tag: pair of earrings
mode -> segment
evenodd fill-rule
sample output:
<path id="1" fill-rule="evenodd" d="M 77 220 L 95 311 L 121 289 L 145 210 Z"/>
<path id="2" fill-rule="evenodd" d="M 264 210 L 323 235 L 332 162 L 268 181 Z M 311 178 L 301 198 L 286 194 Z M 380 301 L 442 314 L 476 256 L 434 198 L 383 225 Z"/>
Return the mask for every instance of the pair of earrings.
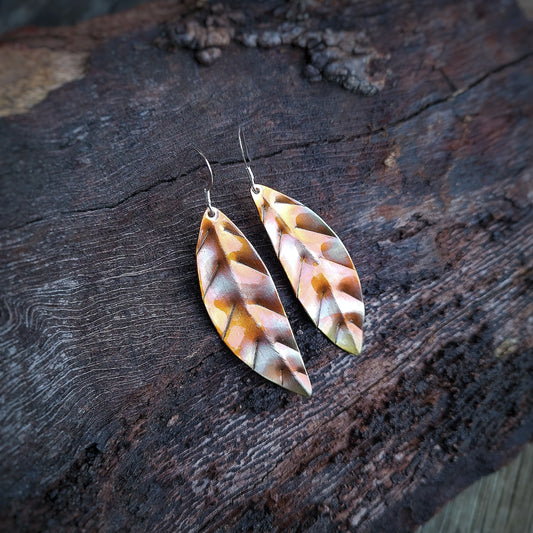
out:
<path id="1" fill-rule="evenodd" d="M 219 334 L 233 353 L 259 374 L 282 387 L 305 396 L 311 396 L 312 388 L 289 322 L 272 279 L 265 265 L 252 245 L 230 219 L 211 204 L 210 192 L 213 184 L 213 173 L 209 162 L 203 153 L 197 150 L 204 159 L 209 169 L 210 180 L 205 189 L 207 208 L 202 219 L 196 251 L 198 273 L 202 297 L 208 313 Z M 246 170 L 251 182 L 251 195 L 277 255 L 299 300 L 314 323 L 333 343 L 350 353 L 359 354 L 362 348 L 362 328 L 364 309 L 359 278 L 349 254 L 338 236 L 315 212 L 293 199 L 268 187 L 256 184 L 245 140 L 239 128 L 239 142 Z"/>

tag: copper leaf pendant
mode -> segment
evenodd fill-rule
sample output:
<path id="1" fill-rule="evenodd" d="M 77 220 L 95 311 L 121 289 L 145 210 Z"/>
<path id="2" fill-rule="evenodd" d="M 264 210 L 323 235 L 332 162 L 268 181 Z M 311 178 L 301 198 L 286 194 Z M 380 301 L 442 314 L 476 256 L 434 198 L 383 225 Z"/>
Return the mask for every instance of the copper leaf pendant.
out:
<path id="1" fill-rule="evenodd" d="M 235 225 L 219 209 L 213 209 L 215 215 L 209 216 L 209 208 L 203 215 L 196 251 L 198 273 L 202 297 L 208 313 L 220 336 L 233 353 L 259 374 L 282 387 L 302 395 L 311 396 L 312 388 L 303 361 L 278 294 L 268 270 L 254 248 Z"/>
<path id="2" fill-rule="evenodd" d="M 335 344 L 346 351 L 358 355 L 362 350 L 364 309 L 360 280 L 350 257 L 342 242 L 330 227 L 312 210 L 284 194 L 262 185 L 255 185 L 251 191 L 260 216 L 280 261 L 298 298 L 317 327 Z"/>

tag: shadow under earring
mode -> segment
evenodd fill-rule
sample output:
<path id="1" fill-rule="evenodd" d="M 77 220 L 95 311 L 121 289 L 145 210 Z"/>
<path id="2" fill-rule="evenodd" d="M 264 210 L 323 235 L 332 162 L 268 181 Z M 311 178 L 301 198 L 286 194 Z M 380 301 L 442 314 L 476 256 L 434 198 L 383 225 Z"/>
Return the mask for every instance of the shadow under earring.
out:
<path id="1" fill-rule="evenodd" d="M 202 298 L 208 313 L 220 336 L 233 353 L 259 374 L 284 388 L 305 396 L 311 396 L 312 388 L 299 349 L 273 281 L 265 265 L 251 244 L 229 218 L 211 204 L 210 193 L 213 183 L 212 169 L 205 155 L 197 150 L 204 159 L 208 167 L 210 176 L 209 184 L 205 189 L 207 207 L 202 220 L 196 250 L 197 267 Z"/>
<path id="2" fill-rule="evenodd" d="M 245 139 L 239 128 L 239 142 L 243 158 L 251 183 L 251 193 L 263 224 L 269 236 L 275 251 L 288 277 L 293 289 L 309 316 L 320 330 L 335 344 L 349 353 L 358 354 L 362 351 L 364 310 L 360 281 L 351 258 L 341 240 L 319 215 L 299 202 L 273 189 L 255 183 Z"/>

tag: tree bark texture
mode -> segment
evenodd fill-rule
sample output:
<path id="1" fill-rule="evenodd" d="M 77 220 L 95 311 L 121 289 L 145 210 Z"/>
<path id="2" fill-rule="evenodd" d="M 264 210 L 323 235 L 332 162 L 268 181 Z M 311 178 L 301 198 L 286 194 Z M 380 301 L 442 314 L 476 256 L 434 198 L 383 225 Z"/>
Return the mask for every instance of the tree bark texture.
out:
<path id="1" fill-rule="evenodd" d="M 9 531 L 411 531 L 472 481 L 506 463 L 532 436 L 533 338 L 531 293 L 533 132 L 533 25 L 516 4 L 506 1 L 413 1 L 180 3 L 165 0 L 67 28 L 26 29 L 4 36 L 0 47 L 3 75 L 0 128 L 1 183 L 0 360 L 0 525 Z M 191 144 L 205 151 L 215 170 L 213 202 L 241 228 L 263 257 L 279 290 L 313 384 L 313 397 L 304 399 L 261 379 L 227 350 L 207 316 L 199 292 L 194 253 L 204 202 L 206 168 Z M 236 138 L 239 125 L 245 127 L 257 181 L 295 198 L 317 211 L 344 241 L 360 273 L 367 311 L 363 354 L 357 358 L 338 349 L 315 328 L 295 298 L 256 214 Z"/>

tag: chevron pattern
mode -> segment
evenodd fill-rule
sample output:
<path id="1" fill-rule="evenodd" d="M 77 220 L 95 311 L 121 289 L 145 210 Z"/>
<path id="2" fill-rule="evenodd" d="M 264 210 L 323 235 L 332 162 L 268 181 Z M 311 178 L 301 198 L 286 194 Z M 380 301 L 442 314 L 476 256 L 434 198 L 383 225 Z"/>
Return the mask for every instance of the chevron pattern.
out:
<path id="1" fill-rule="evenodd" d="M 358 354 L 362 351 L 364 310 L 360 280 L 350 257 L 342 242 L 330 227 L 312 210 L 291 198 L 263 185 L 256 185 L 256 191 L 251 191 L 260 216 L 280 261 L 291 283 L 296 295 L 315 324 L 333 343 L 350 353 Z"/>
<path id="2" fill-rule="evenodd" d="M 208 313 L 220 336 L 233 353 L 259 374 L 282 387 L 305 396 L 311 396 L 312 388 L 304 364 L 282 304 L 269 272 L 253 247 L 236 226 L 219 209 L 214 209 L 215 215 L 210 217 L 207 209 L 203 215 L 196 252 L 198 273 L 202 297 Z"/>

